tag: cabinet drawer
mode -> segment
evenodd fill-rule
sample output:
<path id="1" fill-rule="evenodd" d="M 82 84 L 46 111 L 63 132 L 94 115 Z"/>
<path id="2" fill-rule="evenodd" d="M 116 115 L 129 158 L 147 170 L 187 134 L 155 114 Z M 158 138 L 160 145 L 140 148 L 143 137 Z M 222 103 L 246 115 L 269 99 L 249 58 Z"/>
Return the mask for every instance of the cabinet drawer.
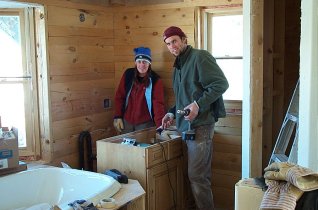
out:
<path id="1" fill-rule="evenodd" d="M 146 168 L 150 168 L 150 167 L 160 163 L 164 161 L 166 158 L 168 161 L 168 144 L 159 143 L 155 145 L 157 146 L 153 146 L 146 149 Z"/>
<path id="2" fill-rule="evenodd" d="M 146 150 L 147 156 L 146 154 L 147 159 L 146 162 L 147 168 L 151 168 L 150 167 L 163 162 L 164 161 L 173 159 L 182 155 L 182 141 L 179 139 L 175 139 L 177 140 L 174 140 L 158 143 L 157 144 L 147 148 Z"/>

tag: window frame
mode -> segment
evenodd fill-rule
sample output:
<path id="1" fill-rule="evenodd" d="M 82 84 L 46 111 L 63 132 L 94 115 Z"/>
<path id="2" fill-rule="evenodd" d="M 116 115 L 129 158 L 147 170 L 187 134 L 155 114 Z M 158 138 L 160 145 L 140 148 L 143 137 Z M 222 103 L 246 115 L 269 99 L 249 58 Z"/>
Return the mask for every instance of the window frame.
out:
<path id="1" fill-rule="evenodd" d="M 41 141 L 45 142 L 45 139 L 50 139 L 51 133 L 50 125 L 49 102 L 47 70 L 46 45 L 46 37 L 44 17 L 44 6 L 39 6 L 24 4 L 22 5 L 13 2 L 9 4 L 10 8 L 0 8 L 0 15 L 12 15 L 19 16 L 20 20 L 20 31 L 22 55 L 22 64 L 25 72 L 31 75 L 31 83 L 30 88 L 24 88 L 24 96 L 27 98 L 24 105 L 25 110 L 26 147 L 19 147 L 19 157 L 23 156 L 25 160 L 35 160 L 44 159 L 41 155 Z M 50 156 L 45 155 L 44 160 L 50 161 Z M 50 153 L 50 149 L 48 149 L 48 153 Z"/>
<path id="2" fill-rule="evenodd" d="M 210 52 L 212 51 L 212 37 L 207 35 L 212 33 L 212 25 L 211 20 L 213 16 L 218 16 L 239 15 L 243 15 L 243 10 L 242 5 L 236 5 L 238 6 L 227 8 L 218 8 L 202 7 L 198 7 L 196 11 L 195 10 L 196 24 L 195 37 L 197 38 L 195 43 L 197 48 L 206 50 Z M 225 99 L 225 106 L 230 105 L 232 111 L 236 113 L 242 113 L 241 108 L 243 98 L 242 100 L 233 100 Z M 243 56 L 230 56 L 225 58 L 226 59 L 242 59 L 243 62 Z M 221 59 L 223 58 L 214 57 L 217 59 Z M 229 104 L 234 104 L 234 106 L 232 110 L 232 105 Z M 208 26 L 210 25 L 211 27 Z"/>

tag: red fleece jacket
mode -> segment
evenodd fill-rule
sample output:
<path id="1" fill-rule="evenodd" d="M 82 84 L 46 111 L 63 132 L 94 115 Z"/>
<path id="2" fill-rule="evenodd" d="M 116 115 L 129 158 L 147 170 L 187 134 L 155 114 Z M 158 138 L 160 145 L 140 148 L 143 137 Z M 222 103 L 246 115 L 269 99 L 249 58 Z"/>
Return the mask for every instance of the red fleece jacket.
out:
<path id="1" fill-rule="evenodd" d="M 152 120 L 148 109 L 145 94 L 146 88 L 145 83 L 136 81 L 133 85 L 128 99 L 128 104 L 125 108 L 125 103 L 127 94 L 129 90 L 126 90 L 127 86 L 126 82 L 129 81 L 130 83 L 133 78 L 127 78 L 126 76 L 127 70 L 121 78 L 120 83 L 117 89 L 115 97 L 115 113 L 114 118 L 124 118 L 128 122 L 134 125 L 136 125 L 147 122 Z M 164 116 L 166 112 L 164 106 L 164 90 L 162 81 L 158 77 L 153 81 L 152 88 L 152 106 L 153 120 L 157 127 L 161 126 L 161 121 Z"/>

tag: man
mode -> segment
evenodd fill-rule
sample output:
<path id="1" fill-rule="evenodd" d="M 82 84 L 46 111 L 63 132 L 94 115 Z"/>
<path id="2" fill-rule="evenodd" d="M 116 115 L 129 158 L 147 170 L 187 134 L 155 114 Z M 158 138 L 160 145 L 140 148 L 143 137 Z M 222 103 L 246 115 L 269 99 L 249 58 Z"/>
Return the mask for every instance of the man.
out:
<path id="1" fill-rule="evenodd" d="M 185 132 L 189 129 L 195 132 L 194 140 L 189 140 L 182 135 L 187 148 L 188 164 L 188 175 L 196 208 L 200 210 L 214 210 L 213 197 L 211 187 L 211 172 L 212 150 L 212 140 L 214 133 L 214 125 L 218 120 L 219 117 L 225 117 L 225 110 L 222 95 L 227 89 L 229 85 L 225 75 L 217 64 L 214 57 L 208 52 L 204 50 L 195 49 L 191 46 L 187 44 L 187 36 L 179 27 L 171 26 L 164 31 L 163 38 L 171 54 L 176 57 L 174 65 L 173 82 L 173 87 L 175 95 L 175 104 L 162 119 L 162 125 L 163 129 L 169 127 L 175 118 L 177 128 L 180 133 Z M 176 114 L 176 110 L 190 110 L 189 114 L 185 116 L 180 114 Z"/>

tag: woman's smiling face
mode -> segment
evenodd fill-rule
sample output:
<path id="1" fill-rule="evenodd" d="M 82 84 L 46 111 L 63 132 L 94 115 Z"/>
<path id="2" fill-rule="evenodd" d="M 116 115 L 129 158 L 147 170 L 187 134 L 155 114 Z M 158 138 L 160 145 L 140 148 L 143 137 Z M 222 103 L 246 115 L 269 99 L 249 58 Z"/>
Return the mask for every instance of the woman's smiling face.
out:
<path id="1" fill-rule="evenodd" d="M 147 76 L 145 75 L 147 74 L 150 64 L 147 60 L 143 59 L 137 59 L 135 62 L 140 78 L 141 77 Z"/>

